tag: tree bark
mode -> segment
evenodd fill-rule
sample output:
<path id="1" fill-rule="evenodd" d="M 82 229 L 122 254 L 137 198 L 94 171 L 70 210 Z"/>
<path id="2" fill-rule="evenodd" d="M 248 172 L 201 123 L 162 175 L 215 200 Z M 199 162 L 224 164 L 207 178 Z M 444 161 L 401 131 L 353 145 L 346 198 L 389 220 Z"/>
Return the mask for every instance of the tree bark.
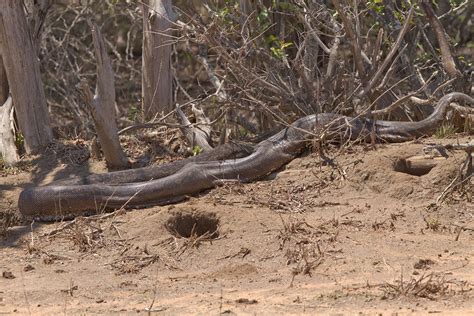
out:
<path id="1" fill-rule="evenodd" d="M 104 40 L 97 25 L 91 23 L 94 48 L 97 64 L 97 83 L 96 94 L 93 99 L 86 95 L 90 95 L 90 91 L 84 86 L 87 102 L 91 106 L 91 110 L 95 126 L 102 149 L 108 166 L 114 168 L 124 168 L 128 166 L 128 161 L 126 156 L 121 147 L 118 135 L 118 129 L 115 120 L 115 97 L 114 74 L 112 68 L 111 62 L 106 50 Z"/>
<path id="2" fill-rule="evenodd" d="M 246 16 L 250 15 L 254 10 L 255 1 L 251 0 L 239 0 L 239 6 L 242 13 Z"/>
<path id="3" fill-rule="evenodd" d="M 52 133 L 49 120 L 46 101 L 40 74 L 38 59 L 36 54 L 36 50 L 33 45 L 22 2 L 17 0 L 2 0 L 0 3 L 0 54 L 2 55 L 8 80 L 15 105 L 15 111 L 21 131 L 25 140 L 25 149 L 27 153 L 32 153 L 37 152 L 46 147 L 52 140 Z"/>
<path id="4" fill-rule="evenodd" d="M 0 53 L 0 104 L 2 104 L 7 100 L 9 93 L 9 88 L 8 81 L 2 57 Z M 0 45 L 1 47 L 1 42 Z"/>
<path id="5" fill-rule="evenodd" d="M 17 149 L 15 143 L 15 139 L 13 131 L 13 107 L 12 98 L 8 96 L 8 98 L 4 105 L 0 107 L 0 154 L 3 159 L 5 165 L 8 167 L 14 166 L 19 160 Z"/>
<path id="6" fill-rule="evenodd" d="M 24 2 L 28 14 L 27 18 L 30 29 L 32 40 L 37 51 L 39 54 L 39 50 L 42 32 L 47 13 L 52 4 L 51 5 L 50 0 L 27 0 Z"/>
<path id="7" fill-rule="evenodd" d="M 146 119 L 150 119 L 159 114 L 167 113 L 173 110 L 172 80 L 171 65 L 172 35 L 172 26 L 174 19 L 174 14 L 172 10 L 171 0 L 146 0 L 143 5 L 143 47 L 142 80 L 143 110 Z"/>

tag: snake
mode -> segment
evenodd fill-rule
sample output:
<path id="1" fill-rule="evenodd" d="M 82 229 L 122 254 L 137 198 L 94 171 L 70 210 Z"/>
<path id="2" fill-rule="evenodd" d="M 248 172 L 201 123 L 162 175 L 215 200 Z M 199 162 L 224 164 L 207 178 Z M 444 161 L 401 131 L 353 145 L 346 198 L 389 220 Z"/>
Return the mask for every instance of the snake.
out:
<path id="1" fill-rule="evenodd" d="M 314 141 L 341 141 L 348 140 L 366 142 L 393 143 L 405 142 L 432 135 L 444 120 L 452 102 L 460 100 L 473 107 L 474 99 L 468 95 L 458 92 L 452 92 L 440 98 L 431 114 L 423 120 L 417 122 L 376 120 L 366 116 L 352 117 L 334 113 L 321 113 L 309 115 L 298 119 L 272 136 L 254 145 L 227 144 L 190 158 L 162 165 L 98 174 L 93 174 L 82 177 L 54 182 L 48 185 L 30 187 L 23 190 L 19 195 L 18 208 L 23 216 L 42 221 L 49 221 L 93 214 L 109 209 L 130 208 L 139 208 L 170 203 L 179 199 L 211 189 L 228 181 L 251 182 L 263 177 L 277 170 L 297 157 Z"/>

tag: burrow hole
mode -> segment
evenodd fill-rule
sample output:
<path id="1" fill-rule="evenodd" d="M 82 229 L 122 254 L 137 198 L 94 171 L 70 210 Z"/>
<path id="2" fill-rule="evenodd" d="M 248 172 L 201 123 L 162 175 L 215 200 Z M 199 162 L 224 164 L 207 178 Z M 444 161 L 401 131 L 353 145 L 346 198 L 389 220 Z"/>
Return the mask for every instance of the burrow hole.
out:
<path id="1" fill-rule="evenodd" d="M 219 235 L 219 220 L 215 213 L 195 212 L 191 213 L 183 212 L 177 212 L 168 219 L 165 224 L 165 228 L 174 236 L 180 238 L 194 238 L 204 236 L 211 239 L 216 239 Z"/>
<path id="2" fill-rule="evenodd" d="M 395 162 L 394 167 L 394 171 L 403 173 L 416 176 L 423 176 L 427 174 L 434 168 L 435 164 L 426 164 L 428 163 L 417 162 L 416 160 L 412 161 L 406 159 L 400 158 Z"/>

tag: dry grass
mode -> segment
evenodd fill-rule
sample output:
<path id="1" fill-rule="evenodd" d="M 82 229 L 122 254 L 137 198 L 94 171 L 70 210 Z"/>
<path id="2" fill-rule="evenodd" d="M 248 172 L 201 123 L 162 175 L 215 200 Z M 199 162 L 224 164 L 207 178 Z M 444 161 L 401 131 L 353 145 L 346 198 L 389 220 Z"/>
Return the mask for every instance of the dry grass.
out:
<path id="1" fill-rule="evenodd" d="M 291 270 L 293 278 L 292 277 L 291 286 L 296 275 L 302 274 L 311 276 L 312 271 L 325 261 L 327 249 L 336 241 L 339 231 L 338 227 L 333 223 L 323 223 L 317 227 L 313 227 L 304 220 L 291 217 L 286 221 L 280 216 L 283 226 L 278 235 L 280 242 L 280 249 L 285 251 L 286 264 L 293 266 Z"/>
<path id="2" fill-rule="evenodd" d="M 10 210 L 8 210 L 0 212 L 0 237 L 5 237 L 7 234 L 7 229 L 19 223 L 20 221 L 19 217 L 18 217 L 14 211 Z"/>
<path id="3" fill-rule="evenodd" d="M 80 252 L 84 252 L 91 251 L 104 246 L 105 244 L 104 238 L 103 236 L 104 230 L 101 228 L 100 223 L 93 223 L 85 221 L 77 221 L 65 231 L 65 236 L 72 241 L 75 246 L 77 246 Z"/>
<path id="4" fill-rule="evenodd" d="M 160 257 L 157 255 L 148 255 L 144 253 L 139 255 L 131 255 L 123 256 L 114 261 L 111 265 L 115 270 L 116 268 L 118 274 L 132 274 L 140 272 L 144 268 L 150 265 L 159 261 Z"/>
<path id="5" fill-rule="evenodd" d="M 461 294 L 472 290 L 468 283 L 463 281 L 450 280 L 446 279 L 446 274 L 442 273 L 433 273 L 422 274 L 418 277 L 412 277 L 406 281 L 401 273 L 400 278 L 392 282 L 387 282 L 381 286 L 383 293 L 383 299 L 394 299 L 402 296 L 409 297 L 427 298 L 433 300 L 442 296 Z"/>

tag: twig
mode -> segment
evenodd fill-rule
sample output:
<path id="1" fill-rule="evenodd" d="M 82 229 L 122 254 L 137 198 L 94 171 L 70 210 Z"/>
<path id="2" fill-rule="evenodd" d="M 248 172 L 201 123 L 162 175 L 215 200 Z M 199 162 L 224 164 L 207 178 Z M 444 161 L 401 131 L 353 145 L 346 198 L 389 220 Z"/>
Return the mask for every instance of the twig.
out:
<path id="1" fill-rule="evenodd" d="M 437 198 L 435 204 L 440 205 L 443 201 L 448 193 L 452 191 L 455 187 L 461 185 L 467 181 L 474 176 L 472 162 L 473 158 L 472 157 L 472 153 L 474 150 L 474 141 L 469 142 L 471 143 L 465 144 L 452 144 L 444 146 L 447 149 L 451 149 L 464 150 L 467 154 L 466 160 L 464 162 L 460 167 L 458 172 L 456 176 Z M 463 175 L 463 170 L 467 169 L 466 170 L 466 176 Z"/>
<path id="2" fill-rule="evenodd" d="M 371 90 L 380 78 L 389 64 L 390 64 L 392 59 L 395 55 L 401 44 L 403 39 L 409 28 L 411 20 L 414 10 L 414 6 L 412 5 L 409 11 L 402 29 L 399 33 L 397 38 L 382 64 L 370 80 L 367 85 L 363 87 L 363 89 L 359 92 L 358 97 L 361 98 L 367 95 Z"/>
<path id="3" fill-rule="evenodd" d="M 349 18 L 344 11 L 344 10 L 338 0 L 331 0 L 337 12 L 340 14 L 343 24 L 345 30 L 350 39 L 354 56 L 354 60 L 358 71 L 364 85 L 366 84 L 367 75 L 363 61 L 362 56 L 362 50 L 358 41 L 355 33 L 350 22 Z"/>

